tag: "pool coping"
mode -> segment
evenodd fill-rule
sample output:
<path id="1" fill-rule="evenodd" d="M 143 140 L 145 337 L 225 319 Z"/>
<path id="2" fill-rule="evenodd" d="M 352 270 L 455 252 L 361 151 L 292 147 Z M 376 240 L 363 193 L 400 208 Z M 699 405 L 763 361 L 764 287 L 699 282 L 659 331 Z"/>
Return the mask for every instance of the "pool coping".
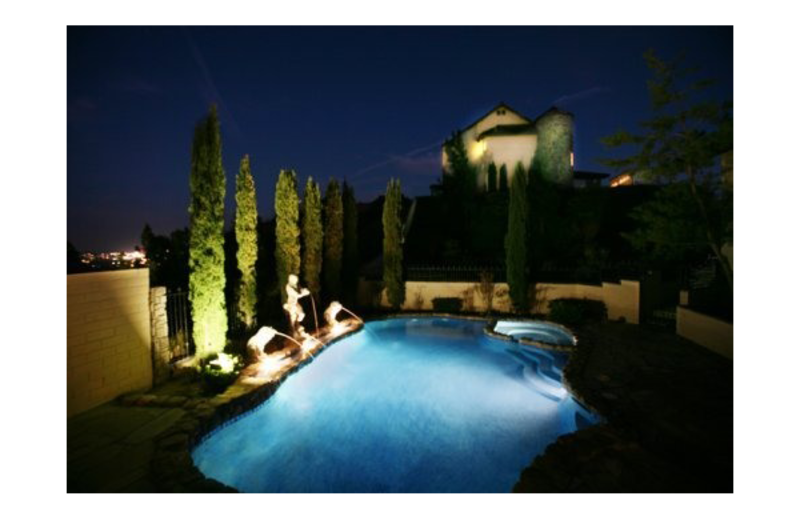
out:
<path id="1" fill-rule="evenodd" d="M 327 332 L 318 338 L 324 344 L 312 350 L 310 356 L 305 354 L 296 346 L 285 347 L 277 352 L 284 352 L 291 361 L 269 379 L 256 376 L 257 364 L 251 364 L 243 369 L 238 379 L 224 392 L 191 410 L 180 420 L 157 438 L 151 463 L 153 479 L 159 491 L 183 493 L 190 492 L 212 493 L 216 492 L 237 493 L 237 490 L 203 474 L 195 465 L 191 455 L 195 447 L 216 430 L 244 416 L 268 400 L 288 377 L 313 361 L 315 355 L 325 350 L 337 342 L 361 330 L 363 322 L 332 339 Z"/>
<path id="2" fill-rule="evenodd" d="M 312 350 L 312 356 L 306 356 L 296 345 L 281 349 L 291 361 L 270 379 L 259 378 L 254 373 L 257 364 L 252 364 L 242 370 L 240 377 L 224 392 L 191 410 L 180 420 L 157 437 L 151 463 L 153 479 L 160 492 L 235 493 L 239 491 L 203 474 L 194 464 L 191 453 L 203 440 L 220 428 L 243 417 L 267 401 L 288 377 L 314 360 L 313 355 L 322 352 L 339 341 L 364 329 L 363 321 L 350 330 L 331 339 L 328 332 L 318 338 L 324 344 Z M 572 354 L 576 347 L 555 345 L 529 340 L 521 341 L 487 329 L 494 326 L 496 319 L 484 316 L 459 315 L 447 313 L 389 313 L 370 317 L 370 321 L 397 318 L 436 317 L 489 322 L 483 332 L 494 338 Z M 568 382 L 567 369 L 575 356 L 569 355 L 564 370 L 563 385 L 579 404 L 599 416 L 599 412 L 576 393 Z M 544 321 L 532 319 L 520 319 L 519 321 Z"/>
<path id="3" fill-rule="evenodd" d="M 494 319 L 489 320 L 486 327 L 484 329 L 484 333 L 492 338 L 535 347 L 550 350 L 567 353 L 573 352 L 577 344 L 577 337 L 572 330 L 558 323 L 549 321 L 530 318 L 516 319 L 511 319 L 503 318 L 502 320 Z M 512 336 L 498 332 L 494 328 L 498 321 L 514 321 L 522 323 L 542 323 L 556 327 L 569 334 L 576 340 L 572 345 L 563 345 L 524 338 L 515 338 Z"/>

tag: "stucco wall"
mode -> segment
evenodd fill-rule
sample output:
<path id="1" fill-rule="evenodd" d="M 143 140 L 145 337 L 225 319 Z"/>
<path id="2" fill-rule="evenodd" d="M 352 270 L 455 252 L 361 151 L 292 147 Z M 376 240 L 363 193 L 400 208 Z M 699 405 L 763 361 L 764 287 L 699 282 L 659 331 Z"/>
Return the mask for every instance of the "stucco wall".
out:
<path id="1" fill-rule="evenodd" d="M 708 316 L 678 305 L 676 312 L 676 333 L 727 358 L 733 359 L 733 324 L 719 319 Z"/>
<path id="2" fill-rule="evenodd" d="M 543 314 L 548 313 L 550 301 L 562 298 L 573 298 L 603 301 L 607 308 L 609 319 L 615 320 L 622 319 L 629 323 L 639 324 L 639 303 L 640 289 L 638 281 L 623 280 L 618 284 L 605 282 L 601 285 L 567 284 L 536 284 L 536 302 L 530 311 Z M 402 310 L 433 310 L 433 298 L 457 297 L 464 300 L 464 310 L 480 312 L 486 311 L 486 304 L 479 291 L 477 282 L 436 282 L 406 281 L 406 297 Z M 359 304 L 365 306 L 389 307 L 385 289 L 381 292 L 381 283 L 362 280 L 359 285 Z M 494 290 L 493 309 L 499 312 L 511 312 L 507 283 L 495 283 Z"/>
<path id="3" fill-rule="evenodd" d="M 510 186 L 516 166 L 520 161 L 526 169 L 530 166 L 531 161 L 535 154 L 537 143 L 537 135 L 518 135 L 516 136 L 490 136 L 485 138 L 487 149 L 484 158 L 486 165 L 491 162 L 495 163 L 499 172 L 500 166 L 505 165 L 507 169 L 509 185 Z M 486 176 L 482 174 L 479 178 L 479 186 L 483 188 L 486 183 Z"/>
<path id="4" fill-rule="evenodd" d="M 152 384 L 151 340 L 149 304 L 149 269 L 132 269 L 128 270 L 67 275 L 67 412 L 70 416 L 108 401 L 125 392 L 149 388 Z"/>
<path id="5" fill-rule="evenodd" d="M 479 166 L 478 187 L 482 189 L 486 187 L 486 168 L 493 159 L 499 171 L 501 164 L 506 164 L 509 184 L 510 185 L 516 163 L 521 160 L 526 168 L 527 168 L 535 152 L 536 144 L 536 135 L 528 135 L 511 136 L 487 138 L 478 144 L 477 138 L 481 133 L 498 125 L 522 124 L 529 123 L 526 119 L 511 110 L 506 109 L 504 114 L 499 115 L 494 111 L 476 124 L 463 131 L 462 137 L 470 162 Z M 442 152 L 442 164 L 445 169 L 448 164 L 447 158 L 443 147 Z"/>

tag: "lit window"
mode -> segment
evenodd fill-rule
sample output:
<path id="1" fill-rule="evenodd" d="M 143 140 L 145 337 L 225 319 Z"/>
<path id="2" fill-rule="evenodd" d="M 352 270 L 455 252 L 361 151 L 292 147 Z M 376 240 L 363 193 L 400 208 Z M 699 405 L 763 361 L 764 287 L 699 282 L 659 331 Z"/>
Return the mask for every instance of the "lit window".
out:
<path id="1" fill-rule="evenodd" d="M 633 185 L 633 177 L 629 174 L 622 174 L 610 180 L 610 187 L 626 186 Z"/>

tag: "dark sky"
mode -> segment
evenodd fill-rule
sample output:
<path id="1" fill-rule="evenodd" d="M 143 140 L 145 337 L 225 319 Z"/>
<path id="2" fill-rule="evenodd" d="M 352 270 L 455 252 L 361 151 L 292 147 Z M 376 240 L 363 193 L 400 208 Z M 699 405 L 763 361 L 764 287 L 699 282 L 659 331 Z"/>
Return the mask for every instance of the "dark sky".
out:
<path id="1" fill-rule="evenodd" d="M 274 186 L 280 168 L 295 168 L 302 185 L 309 174 L 324 185 L 332 176 L 353 183 L 358 200 L 367 201 L 382 193 L 390 176 L 400 177 L 405 195 L 423 195 L 440 174 L 439 144 L 451 131 L 470 123 L 502 100 L 531 118 L 555 104 L 575 113 L 575 168 L 605 172 L 596 159 L 608 155 L 597 139 L 621 128 L 631 129 L 648 114 L 647 71 L 641 54 L 650 47 L 666 58 L 686 50 L 689 62 L 719 81 L 711 95 L 733 99 L 733 30 L 729 27 L 622 27 L 341 28 L 68 28 L 67 114 L 68 118 L 68 238 L 79 250 L 132 250 L 146 221 L 160 234 L 188 225 L 188 184 L 192 130 L 212 102 L 218 103 L 223 137 L 223 156 L 227 179 L 226 214 L 232 219 L 235 178 L 241 156 L 249 152 L 256 182 L 260 215 L 272 217 Z"/>

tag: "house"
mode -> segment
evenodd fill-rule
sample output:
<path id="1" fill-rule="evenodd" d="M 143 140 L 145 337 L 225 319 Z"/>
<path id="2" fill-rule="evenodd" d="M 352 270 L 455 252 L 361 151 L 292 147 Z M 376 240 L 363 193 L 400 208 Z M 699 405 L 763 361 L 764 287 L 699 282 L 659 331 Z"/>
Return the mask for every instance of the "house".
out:
<path id="1" fill-rule="evenodd" d="M 479 119 L 456 134 L 461 136 L 470 163 L 476 167 L 478 189 L 487 190 L 489 166 L 493 163 L 499 173 L 504 168 L 510 186 L 516 166 L 520 162 L 527 170 L 538 150 L 546 164 L 544 171 L 546 178 L 561 185 L 581 187 L 599 184 L 608 175 L 599 173 L 574 171 L 573 136 L 573 114 L 553 107 L 533 120 L 513 109 L 504 103 L 500 103 Z M 449 173 L 448 158 L 443 144 L 442 149 L 442 163 L 445 174 Z"/>

